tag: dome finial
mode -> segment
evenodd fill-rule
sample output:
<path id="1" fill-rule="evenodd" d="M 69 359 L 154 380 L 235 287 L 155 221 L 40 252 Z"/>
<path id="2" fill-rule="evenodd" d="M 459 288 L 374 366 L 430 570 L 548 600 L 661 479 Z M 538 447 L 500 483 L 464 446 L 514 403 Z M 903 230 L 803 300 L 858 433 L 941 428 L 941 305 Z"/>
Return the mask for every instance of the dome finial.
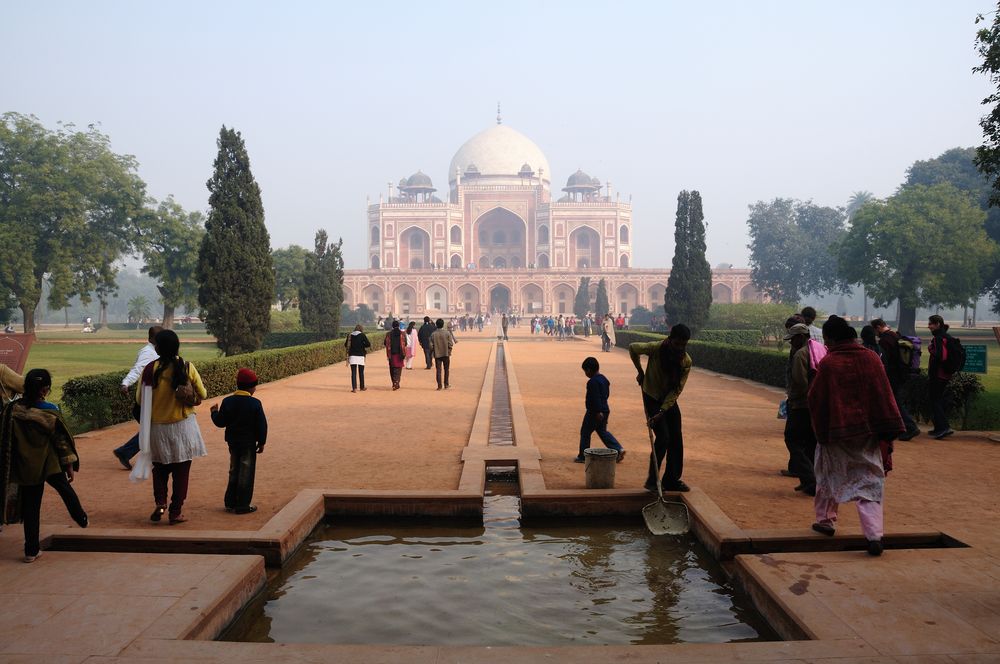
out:
<path id="1" fill-rule="evenodd" d="M 497 107 L 497 123 L 498 125 L 502 124 L 501 111 L 500 107 L 500 103 L 498 100 Z"/>

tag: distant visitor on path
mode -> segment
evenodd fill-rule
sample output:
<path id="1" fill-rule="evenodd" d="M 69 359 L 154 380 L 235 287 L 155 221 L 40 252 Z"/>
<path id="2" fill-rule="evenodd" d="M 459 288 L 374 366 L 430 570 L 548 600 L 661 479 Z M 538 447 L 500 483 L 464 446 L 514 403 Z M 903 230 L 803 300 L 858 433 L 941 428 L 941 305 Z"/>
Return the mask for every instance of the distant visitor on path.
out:
<path id="1" fill-rule="evenodd" d="M 436 322 L 436 330 L 431 337 L 431 344 L 435 360 L 436 378 L 438 390 L 450 388 L 450 358 L 455 342 L 454 336 L 449 329 L 444 329 L 444 320 L 439 318 Z M 443 370 L 443 383 L 442 380 L 442 368 Z"/>
<path id="2" fill-rule="evenodd" d="M 602 350 L 605 352 L 610 352 L 612 347 L 616 346 L 616 335 L 614 323 L 609 314 L 603 318 L 602 329 Z"/>
<path id="3" fill-rule="evenodd" d="M 148 329 L 147 342 L 138 352 L 134 365 L 123 379 L 119 389 L 123 396 L 127 396 L 131 386 L 137 383 L 142 374 L 143 369 L 151 362 L 158 358 L 154 343 L 155 337 L 163 328 L 159 326 L 153 326 Z M 128 441 L 113 451 L 115 456 L 124 469 L 128 470 L 132 468 L 130 461 L 139 451 L 139 433 L 137 432 Z"/>
<path id="4" fill-rule="evenodd" d="M 800 483 L 794 489 L 810 496 L 816 496 L 816 481 L 813 468 L 816 448 L 816 440 L 809 413 L 808 394 L 810 383 L 816 372 L 810 347 L 811 341 L 809 328 L 805 324 L 797 323 L 789 328 L 784 340 L 789 341 L 792 349 L 789 365 L 788 385 L 786 390 L 787 410 L 784 433 L 784 441 L 789 454 L 787 471 L 781 474 L 798 478 Z"/>
<path id="5" fill-rule="evenodd" d="M 913 356 L 917 354 L 916 363 L 919 368 L 919 347 L 915 347 L 914 340 L 920 342 L 918 338 L 904 339 L 887 325 L 884 320 L 877 318 L 871 321 L 871 325 L 878 337 L 878 344 L 882 351 L 881 358 L 901 417 L 907 432 L 898 437 L 899 440 L 908 441 L 920 434 L 920 429 L 905 407 L 905 389 L 911 373 Z"/>
<path id="6" fill-rule="evenodd" d="M 371 347 L 370 341 L 364 333 L 362 325 L 357 324 L 354 329 L 345 340 L 345 344 L 348 354 L 348 362 L 351 372 L 352 393 L 357 391 L 359 381 L 361 391 L 365 391 L 365 360 L 367 349 Z"/>
<path id="7" fill-rule="evenodd" d="M 257 508 L 252 502 L 255 476 L 256 456 L 263 453 L 267 437 L 267 421 L 261 402 L 253 396 L 258 383 L 258 376 L 249 368 L 242 368 L 237 372 L 236 381 L 237 390 L 222 401 L 221 406 L 215 403 L 211 408 L 211 418 L 216 427 L 225 428 L 225 437 L 230 455 L 228 483 L 224 498 L 225 511 L 239 514 L 256 513 Z"/>
<path id="8" fill-rule="evenodd" d="M 681 412 L 677 403 L 687 381 L 692 365 L 692 360 L 686 352 L 686 347 L 691 335 L 690 329 L 684 324 L 675 324 L 665 340 L 646 343 L 632 343 L 629 347 L 630 356 L 638 372 L 636 379 L 642 388 L 643 403 L 648 425 L 655 433 L 654 447 L 656 456 L 651 452 L 648 478 L 644 486 L 649 491 L 656 491 L 656 482 L 663 459 L 667 459 L 662 485 L 663 491 L 688 491 L 689 487 L 681 479 L 683 468 L 683 442 Z M 649 356 L 645 372 L 641 366 L 640 358 L 643 354 Z"/>
<path id="9" fill-rule="evenodd" d="M 208 396 L 197 369 L 179 355 L 179 340 L 174 330 L 164 329 L 155 336 L 155 344 L 159 358 L 144 368 L 141 387 L 135 396 L 141 408 L 150 408 L 150 423 L 148 436 L 151 459 L 155 508 L 149 519 L 158 524 L 166 513 L 171 526 L 187 520 L 182 510 L 188 491 L 192 459 L 208 455 L 195 414 L 195 406 Z M 168 481 L 172 475 L 173 483 L 168 512 Z M 145 400 L 144 392 L 148 394 L 151 403 Z"/>
<path id="10" fill-rule="evenodd" d="M 79 460 L 73 438 L 62 419 L 57 406 L 45 400 L 51 389 L 51 376 L 46 369 L 32 369 L 25 375 L 23 399 L 7 403 L 0 414 L 0 511 L 4 523 L 15 523 L 23 519 L 24 539 L 24 563 L 34 562 L 41 553 L 39 539 L 41 506 L 45 484 L 51 485 L 59 494 L 73 520 L 82 528 L 88 527 L 88 517 L 71 485 L 79 468 Z"/>
<path id="11" fill-rule="evenodd" d="M 417 330 L 415 328 L 416 324 L 415 321 L 410 321 L 406 329 L 405 333 L 407 337 L 406 357 L 405 362 L 405 368 L 412 370 L 413 366 L 413 358 L 419 343 L 418 334 Z"/>
<path id="12" fill-rule="evenodd" d="M 595 431 L 605 447 L 616 450 L 618 454 L 617 461 L 620 462 L 624 459 L 626 452 L 618 441 L 607 429 L 607 425 L 610 412 L 608 401 L 610 394 L 610 382 L 600 371 L 599 361 L 593 357 L 586 357 L 582 364 L 582 370 L 589 379 L 586 386 L 585 407 L 585 413 L 581 428 L 581 435 L 578 454 L 574 461 L 578 463 L 585 463 L 585 450 L 590 447 L 591 436 Z"/>
<path id="13" fill-rule="evenodd" d="M 954 433 L 947 416 L 948 406 L 944 393 L 947 386 L 953 375 L 962 369 L 964 364 L 964 352 L 959 341 L 948 333 L 949 327 L 939 315 L 929 316 L 928 326 L 933 336 L 928 348 L 929 355 L 928 374 L 928 395 L 932 411 L 933 430 L 928 434 L 936 439 L 942 439 Z"/>
<path id="14" fill-rule="evenodd" d="M 430 343 L 430 338 L 436 329 L 429 316 L 425 316 L 423 320 L 423 324 L 418 332 L 418 340 L 424 354 L 426 364 L 425 369 L 429 371 L 432 367 L 432 361 L 433 355 Z M 480 329 L 481 332 L 481 324 Z"/>
<path id="15" fill-rule="evenodd" d="M 384 344 L 386 351 L 392 385 L 392 390 L 396 390 L 400 389 L 400 382 L 402 371 L 405 361 L 405 356 L 407 343 L 406 336 L 399 328 L 399 321 L 393 321 L 391 330 L 386 334 Z"/>
<path id="16" fill-rule="evenodd" d="M 905 430 L 887 377 L 879 358 L 858 343 L 853 329 L 844 318 L 832 316 L 823 324 L 823 334 L 830 351 L 819 364 L 808 395 L 808 406 L 818 445 L 815 459 L 816 495 L 814 502 L 816 520 L 812 530 L 828 535 L 835 533 L 839 503 L 856 501 L 862 529 L 867 540 L 869 554 L 877 556 L 882 554 L 884 473 L 881 441 L 890 442 Z"/>

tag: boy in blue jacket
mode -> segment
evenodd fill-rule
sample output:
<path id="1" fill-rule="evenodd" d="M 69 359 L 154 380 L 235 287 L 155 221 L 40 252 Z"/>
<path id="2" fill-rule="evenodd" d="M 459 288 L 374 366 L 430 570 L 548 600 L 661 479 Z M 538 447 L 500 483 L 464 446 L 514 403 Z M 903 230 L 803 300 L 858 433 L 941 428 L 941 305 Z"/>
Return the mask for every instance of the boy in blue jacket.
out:
<path id="1" fill-rule="evenodd" d="M 241 368 L 237 374 L 237 391 L 222 401 L 221 408 L 217 403 L 211 407 L 211 419 L 217 427 L 226 429 L 225 436 L 230 452 L 230 467 L 228 484 L 224 499 L 226 511 L 238 514 L 247 514 L 257 511 L 257 507 L 251 504 L 255 475 L 256 455 L 263 453 L 267 435 L 267 421 L 260 401 L 252 396 L 258 383 L 257 375 L 249 368 Z"/>
<path id="2" fill-rule="evenodd" d="M 586 409 L 581 429 L 581 436 L 578 456 L 573 460 L 577 463 L 584 463 L 584 452 L 590 445 L 592 433 L 596 432 L 605 446 L 618 452 L 618 463 L 625 458 L 625 451 L 620 444 L 611 433 L 607 431 L 607 422 L 609 415 L 608 399 L 610 392 L 610 383 L 606 377 L 599 373 L 599 361 L 593 357 L 587 357 L 582 364 L 582 369 L 589 380 L 586 387 L 585 405 Z"/>

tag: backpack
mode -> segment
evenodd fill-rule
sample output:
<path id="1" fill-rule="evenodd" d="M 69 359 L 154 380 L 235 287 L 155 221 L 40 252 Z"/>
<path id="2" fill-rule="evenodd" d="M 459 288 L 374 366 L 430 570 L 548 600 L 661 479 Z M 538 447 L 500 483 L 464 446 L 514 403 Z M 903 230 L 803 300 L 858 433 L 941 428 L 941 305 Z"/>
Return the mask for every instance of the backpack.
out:
<path id="1" fill-rule="evenodd" d="M 922 342 L 919 337 L 911 336 L 904 336 L 900 335 L 897 342 L 899 353 L 899 358 L 903 368 L 909 373 L 918 373 L 919 371 L 922 352 L 921 349 Z"/>
<path id="2" fill-rule="evenodd" d="M 963 370 L 966 362 L 966 352 L 960 340 L 954 337 L 948 337 L 946 343 L 946 357 L 943 363 L 944 369 L 950 373 L 956 373 Z"/>

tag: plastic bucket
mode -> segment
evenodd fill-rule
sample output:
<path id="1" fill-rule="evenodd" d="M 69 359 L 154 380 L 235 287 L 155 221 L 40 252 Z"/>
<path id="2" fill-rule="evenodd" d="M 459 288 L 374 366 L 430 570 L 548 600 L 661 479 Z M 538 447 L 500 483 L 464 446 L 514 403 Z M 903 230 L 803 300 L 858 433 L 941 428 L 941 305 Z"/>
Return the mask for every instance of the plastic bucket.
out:
<path id="1" fill-rule="evenodd" d="M 584 453 L 585 461 L 585 467 L 586 489 L 609 489 L 614 488 L 614 483 L 618 454 L 616 450 L 605 448 L 587 448 Z"/>

